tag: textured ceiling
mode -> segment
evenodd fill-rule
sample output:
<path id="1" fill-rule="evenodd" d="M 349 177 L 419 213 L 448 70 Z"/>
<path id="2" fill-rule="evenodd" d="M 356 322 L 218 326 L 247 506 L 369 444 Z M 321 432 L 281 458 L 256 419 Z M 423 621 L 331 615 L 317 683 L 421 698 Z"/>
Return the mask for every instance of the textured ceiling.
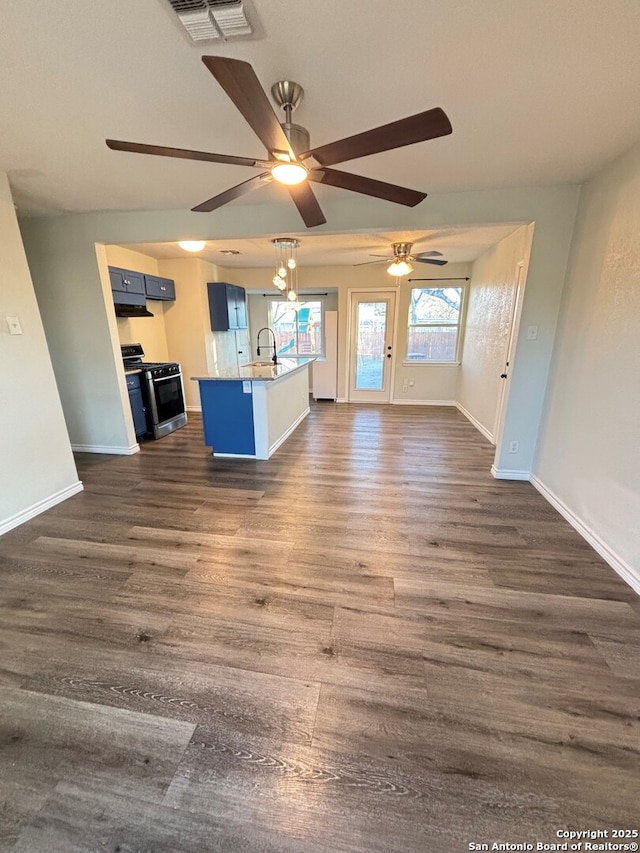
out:
<path id="1" fill-rule="evenodd" d="M 430 192 L 582 181 L 640 137 L 640 112 L 636 106 L 640 83 L 640 5 L 634 0 L 412 0 L 394 3 L 371 0 L 252 0 L 257 39 L 191 45 L 165 0 L 110 0 L 98 4 L 81 0 L 0 0 L 0 116 L 0 169 L 7 172 L 21 213 L 117 209 L 185 209 L 253 175 L 250 169 L 113 152 L 103 144 L 106 137 L 262 157 L 261 145 L 199 59 L 203 53 L 221 54 L 250 61 L 268 92 L 272 83 L 286 77 L 300 82 L 307 93 L 294 119 L 308 128 L 316 146 L 439 105 L 447 111 L 455 130 L 451 136 L 351 162 L 352 171 Z M 289 201 L 281 187 L 266 187 L 249 202 Z M 318 196 L 336 198 L 346 191 L 321 186 Z"/>
<path id="2" fill-rule="evenodd" d="M 408 0 L 397 3 L 367 0 L 247 0 L 256 38 L 193 45 L 164 0 L 110 0 L 98 4 L 79 0 L 0 0 L 0 171 L 6 171 L 21 215 L 94 210 L 184 210 L 254 175 L 252 169 L 115 152 L 105 147 L 105 137 L 263 158 L 261 144 L 202 63 L 202 54 L 219 54 L 249 61 L 268 92 L 275 81 L 289 78 L 303 85 L 306 94 L 293 119 L 307 128 L 316 146 L 440 105 L 448 114 L 455 130 L 451 136 L 352 161 L 348 170 L 431 193 L 581 182 L 640 138 L 640 50 L 640 4 L 635 0 Z M 353 222 L 354 235 L 314 235 L 299 225 L 308 264 L 361 262 L 401 235 L 361 235 Z M 421 249 L 436 248 L 451 260 L 470 260 L 504 233 L 445 228 L 441 232 L 412 234 Z M 292 204 L 283 188 L 271 185 L 231 204 Z M 242 242 L 236 264 L 264 266 L 266 254 L 260 240 Z M 320 202 L 350 197 L 346 190 L 315 186 Z M 219 264 L 221 246 L 213 234 L 206 256 Z M 148 250 L 161 256 L 175 252 L 175 245 Z"/>
<path id="3" fill-rule="evenodd" d="M 505 225 L 442 229 L 435 231 L 401 231 L 359 234 L 320 234 L 300 233 L 296 235 L 286 234 L 299 238 L 298 260 L 302 266 L 353 265 L 373 261 L 371 254 L 382 255 L 392 255 L 391 244 L 395 242 L 413 242 L 415 252 L 438 250 L 448 262 L 467 262 L 475 260 L 480 254 L 515 230 L 516 224 Z M 271 240 L 274 234 L 263 238 L 207 241 L 205 249 L 197 254 L 199 258 L 224 267 L 253 268 L 272 267 L 275 255 Z M 124 247 L 158 259 L 172 259 L 194 256 L 179 247 L 177 243 L 131 243 Z M 237 255 L 224 254 L 225 249 L 237 251 Z"/>

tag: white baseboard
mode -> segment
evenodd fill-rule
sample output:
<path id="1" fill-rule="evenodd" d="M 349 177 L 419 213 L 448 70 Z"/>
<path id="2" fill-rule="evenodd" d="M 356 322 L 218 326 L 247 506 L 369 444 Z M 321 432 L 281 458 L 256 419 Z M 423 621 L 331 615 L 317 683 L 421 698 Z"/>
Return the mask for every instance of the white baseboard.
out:
<path id="1" fill-rule="evenodd" d="M 391 400 L 391 405 L 404 405 L 423 406 L 454 407 L 457 405 L 455 400 L 418 400 L 402 398 L 395 398 Z"/>
<path id="2" fill-rule="evenodd" d="M 72 444 L 71 446 L 73 451 L 77 452 L 103 454 L 128 455 L 132 455 L 141 451 L 138 443 L 130 446 L 114 446 L 88 445 Z"/>
<path id="3" fill-rule="evenodd" d="M 186 412 L 202 413 L 202 407 L 200 406 L 186 406 Z"/>
<path id="4" fill-rule="evenodd" d="M 460 412 L 479 430 L 490 443 L 495 445 L 495 441 L 492 433 L 487 429 L 469 412 L 458 402 L 454 404 Z"/>
<path id="5" fill-rule="evenodd" d="M 8 518 L 0 521 L 0 535 L 24 523 L 77 493 L 83 490 L 83 485 L 81 481 L 77 482 L 58 492 L 38 502 Z"/>
<path id="6" fill-rule="evenodd" d="M 344 397 L 340 397 L 336 398 L 336 403 L 346 403 L 349 401 Z"/>
<path id="7" fill-rule="evenodd" d="M 504 469 L 498 469 L 495 465 L 491 465 L 491 474 L 496 479 L 512 480 L 525 481 L 529 481 L 531 476 L 530 471 L 526 470 Z"/>
<path id="8" fill-rule="evenodd" d="M 587 525 L 557 496 L 534 475 L 530 475 L 530 482 L 543 496 L 594 549 L 634 591 L 640 595 L 640 574 L 621 558 Z"/>
<path id="9" fill-rule="evenodd" d="M 310 409 L 308 406 L 288 429 L 274 444 L 269 447 L 268 453 L 269 459 L 275 452 L 295 430 L 299 425 L 310 413 Z"/>

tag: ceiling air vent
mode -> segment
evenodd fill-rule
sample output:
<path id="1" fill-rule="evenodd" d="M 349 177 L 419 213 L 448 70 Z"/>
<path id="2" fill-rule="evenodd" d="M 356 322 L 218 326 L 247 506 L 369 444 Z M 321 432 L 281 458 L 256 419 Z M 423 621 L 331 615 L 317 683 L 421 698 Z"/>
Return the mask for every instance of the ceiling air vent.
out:
<path id="1" fill-rule="evenodd" d="M 242 0 L 237 0 L 237 2 L 227 2 L 224 0 L 208 0 L 214 19 L 224 38 L 251 34 L 252 30 L 246 17 L 243 5 Z"/>
<path id="2" fill-rule="evenodd" d="M 245 13 L 243 0 L 168 0 L 179 19 L 193 41 L 198 42 L 221 38 L 225 39 L 240 36 L 252 35 L 252 30 Z"/>

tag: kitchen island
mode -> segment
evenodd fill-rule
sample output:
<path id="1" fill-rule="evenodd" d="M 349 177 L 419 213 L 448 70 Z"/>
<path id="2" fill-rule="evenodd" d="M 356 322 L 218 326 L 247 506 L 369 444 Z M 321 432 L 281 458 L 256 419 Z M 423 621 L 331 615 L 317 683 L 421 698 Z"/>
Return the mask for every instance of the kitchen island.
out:
<path id="1" fill-rule="evenodd" d="M 269 362 L 256 362 L 204 376 L 191 377 L 199 383 L 203 420 L 205 445 L 212 447 L 213 456 L 263 459 L 268 459 L 289 436 L 309 413 L 309 366 L 313 358 L 283 359 L 276 364 Z"/>

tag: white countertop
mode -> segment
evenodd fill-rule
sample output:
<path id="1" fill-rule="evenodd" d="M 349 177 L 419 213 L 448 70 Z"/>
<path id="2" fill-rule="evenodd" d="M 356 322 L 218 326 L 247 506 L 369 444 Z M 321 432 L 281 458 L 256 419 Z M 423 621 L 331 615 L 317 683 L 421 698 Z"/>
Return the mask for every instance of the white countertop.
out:
<path id="1" fill-rule="evenodd" d="M 203 376 L 196 376 L 190 378 L 195 381 L 249 381 L 260 382 L 277 380 L 306 366 L 314 361 L 315 357 L 307 357 L 303 358 L 279 358 L 275 365 L 269 360 L 260 361 L 225 369 Z"/>

